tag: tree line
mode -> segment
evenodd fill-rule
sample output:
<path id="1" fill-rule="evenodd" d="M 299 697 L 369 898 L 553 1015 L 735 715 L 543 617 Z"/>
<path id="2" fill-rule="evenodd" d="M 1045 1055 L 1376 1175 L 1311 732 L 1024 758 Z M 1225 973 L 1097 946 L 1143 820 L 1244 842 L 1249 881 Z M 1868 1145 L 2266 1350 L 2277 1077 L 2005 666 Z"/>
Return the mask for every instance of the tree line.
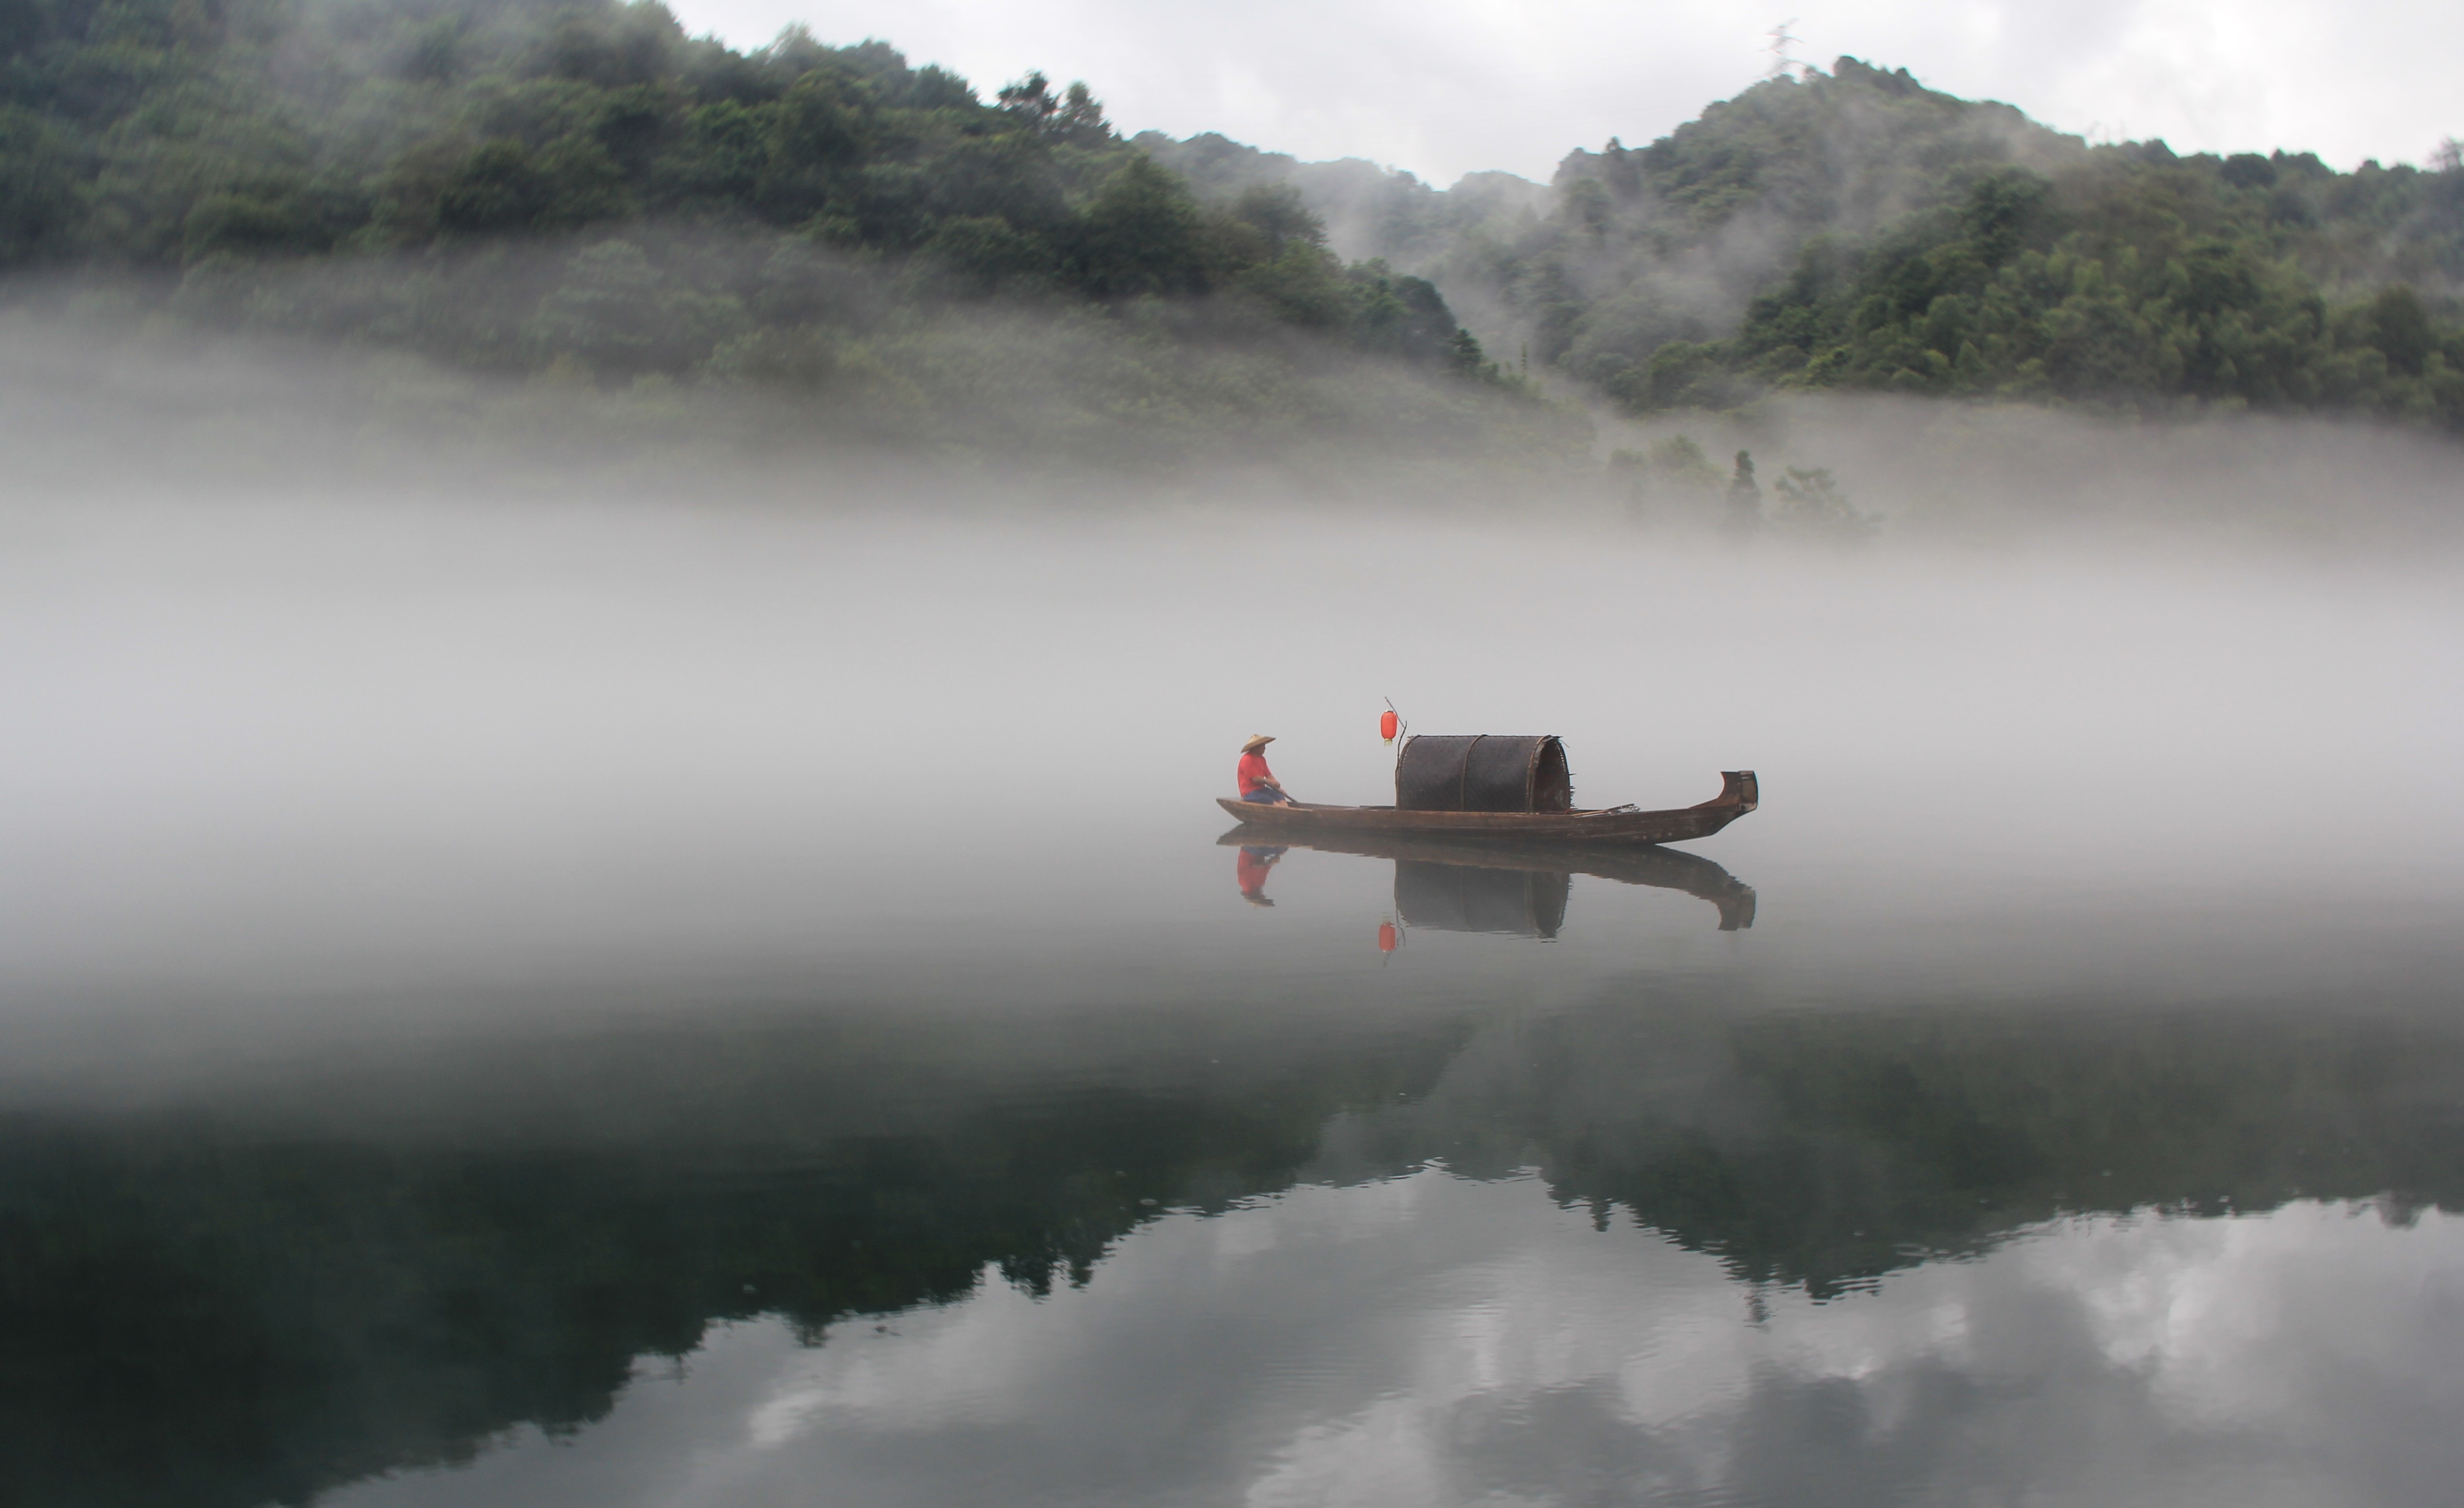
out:
<path id="1" fill-rule="evenodd" d="M 2379 415 L 2464 426 L 2464 163 L 2452 141 L 2426 167 L 2371 164 L 2339 173 L 2308 152 L 2179 156 L 2160 142 L 2095 145 L 2032 122 L 2011 106 L 1931 92 L 1907 75 L 1842 57 L 1831 69 L 1762 82 L 1647 145 L 1571 152 L 1548 188 L 1478 173 L 1444 190 L 1360 163 L 1305 164 L 1209 136 L 1150 146 L 1199 183 L 1289 186 L 1346 233 L 1353 249 L 1431 276 L 1491 343 L 1522 342 L 1532 363 L 1632 413 L 1736 409 L 1771 392 L 1847 389 L 2047 404 L 2153 416 L 2236 408 Z"/>
<path id="2" fill-rule="evenodd" d="M 598 0 L 23 0 L 0 12 L 0 272 L 47 272 L 197 321 L 407 347 L 468 367 L 620 386 L 657 378 L 837 393 L 866 414 L 1031 409 L 1046 393 L 984 395 L 1027 332 L 961 332 L 955 310 L 1058 318 L 1067 354 L 1045 375 L 1068 402 L 1012 430 L 1177 427 L 1193 434 L 1360 410 L 1307 384 L 1334 356 L 1370 356 L 1425 382 L 1375 391 L 1411 434 L 1467 436 L 1472 393 L 1531 396 L 1534 371 L 1632 414 L 1741 408 L 1771 392 L 1871 390 L 2162 415 L 2240 409 L 2365 414 L 2464 426 L 2464 171 L 2453 147 L 2429 166 L 2332 170 L 2310 154 L 2177 156 L 2159 143 L 2096 145 L 1854 59 L 1757 85 L 1648 145 L 1570 153 L 1549 187 L 1487 172 L 1442 190 L 1366 163 L 1306 164 L 1214 137 L 1121 139 L 1089 88 L 1033 74 L 992 94 L 876 41 L 832 48 L 795 29 L 757 50 L 689 36 L 661 5 Z M 1530 410 L 1477 444 L 1573 455 L 1579 420 Z M 1493 363 L 1456 311 L 1516 360 Z"/>
<path id="3" fill-rule="evenodd" d="M 1269 186 L 1211 205 L 1113 131 L 1089 89 L 1031 75 L 984 100 L 968 81 L 875 42 L 829 48 L 798 28 L 752 52 L 688 35 L 662 5 L 596 0 L 28 0 L 0 14 L 0 268 L 173 278 L 188 308 L 269 326 L 404 342 L 457 361 L 517 371 L 581 364 L 602 379 L 701 370 L 812 375 L 856 325 L 987 299 L 1108 313 L 1160 299 L 1214 311 L 1170 333 L 1221 343 L 1262 330 L 1473 378 L 1500 379 L 1428 280 L 1334 255 L 1322 224 L 1290 189 Z M 550 240 L 572 252 L 544 269 L 514 253 Z"/>
<path id="4" fill-rule="evenodd" d="M 2371 413 L 2464 425 L 2464 178 L 2451 147 L 2429 170 L 2371 164 L 2339 174 L 2309 153 L 2177 156 L 2161 142 L 2093 146 L 2036 125 L 2007 106 L 1961 100 L 1845 57 L 1829 74 L 1768 81 L 1644 148 L 1573 153 L 1560 169 L 1551 214 L 1491 249 L 1486 282 L 1528 313 L 1545 356 L 1635 411 L 1733 407 L 1766 391 L 1858 389 L 2062 404 L 2152 414 L 2219 408 Z"/>

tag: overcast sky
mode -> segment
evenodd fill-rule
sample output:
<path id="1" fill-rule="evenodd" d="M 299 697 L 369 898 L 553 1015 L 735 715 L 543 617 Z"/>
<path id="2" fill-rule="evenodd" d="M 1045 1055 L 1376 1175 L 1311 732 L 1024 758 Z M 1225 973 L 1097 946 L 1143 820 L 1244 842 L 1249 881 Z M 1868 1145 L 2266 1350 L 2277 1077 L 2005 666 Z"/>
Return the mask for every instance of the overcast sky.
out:
<path id="1" fill-rule="evenodd" d="M 2180 150 L 2314 149 L 2342 168 L 2365 159 L 2422 162 L 2446 135 L 2464 135 L 2464 108 L 2452 85 L 2453 59 L 2464 49 L 2464 6 L 2442 0 L 1977 0 L 1958 5 L 1874 0 L 1257 0 L 1233 7 L 1174 0 L 671 0 L 688 27 L 757 46 L 795 20 L 834 44 L 874 36 L 966 75 L 984 94 L 1031 69 L 1089 82 L 1122 130 L 1215 131 L 1310 159 L 1362 156 L 1446 184 L 1466 171 L 1500 168 L 1544 179 L 1571 146 L 1651 140 L 1756 79 L 1769 64 L 1767 33 L 1793 15 L 1799 57 L 1825 66 L 1841 53 L 1910 71 L 1935 89 L 2011 101 L 2055 127 L 2104 138 L 2162 136 Z"/>

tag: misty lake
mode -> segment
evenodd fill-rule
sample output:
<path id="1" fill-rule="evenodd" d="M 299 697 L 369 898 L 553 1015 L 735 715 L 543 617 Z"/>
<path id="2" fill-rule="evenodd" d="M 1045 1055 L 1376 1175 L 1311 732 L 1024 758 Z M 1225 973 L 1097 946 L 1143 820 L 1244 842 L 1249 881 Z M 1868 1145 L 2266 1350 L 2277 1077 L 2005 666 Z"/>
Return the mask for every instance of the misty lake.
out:
<path id="1" fill-rule="evenodd" d="M 16 510 L 0 561 L 5 923 L 0 945 L 0 1498 L 33 1504 L 627 1504 L 2431 1503 L 2464 1478 L 2464 784 L 2463 605 L 2443 564 L 2299 564 L 2170 545 L 1832 558 L 1696 553 L 1605 524 L 1171 509 L 1137 522 L 403 501 Z M 1223 843 L 1234 757 L 1252 732 L 1305 800 L 1388 800 L 1387 698 L 1421 731 L 1560 734 L 1582 804 L 1690 805 L 1756 768 L 1762 809 L 1685 851 L 1551 871 Z"/>

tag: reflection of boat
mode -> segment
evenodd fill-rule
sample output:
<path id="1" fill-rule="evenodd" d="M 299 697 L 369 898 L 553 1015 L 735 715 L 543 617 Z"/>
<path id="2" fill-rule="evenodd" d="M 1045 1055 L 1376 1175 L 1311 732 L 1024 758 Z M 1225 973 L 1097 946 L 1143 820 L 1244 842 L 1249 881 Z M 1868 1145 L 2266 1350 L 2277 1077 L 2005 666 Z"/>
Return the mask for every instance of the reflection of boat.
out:
<path id="1" fill-rule="evenodd" d="M 1397 860 L 1397 899 L 1405 922 L 1448 930 L 1515 930 L 1525 935 L 1552 936 L 1563 920 L 1570 875 L 1581 874 L 1623 884 L 1678 890 L 1712 902 L 1720 914 L 1720 931 L 1750 929 L 1756 913 L 1756 892 L 1711 860 L 1688 853 L 1643 844 L 1615 843 L 1596 846 L 1559 842 L 1525 845 L 1459 841 L 1420 834 L 1339 832 L 1290 835 L 1288 844 L 1327 852 Z M 1408 882 L 1413 894 L 1439 894 L 1419 878 L 1406 882 L 1406 869 L 1482 870 L 1503 875 L 1538 876 L 1540 886 L 1554 880 L 1553 918 L 1544 931 L 1536 923 L 1551 918 L 1549 890 L 1530 891 L 1529 909 L 1532 928 L 1454 927 L 1415 918 L 1404 904 Z M 1236 846 L 1255 841 L 1252 831 L 1237 828 L 1218 838 L 1220 845 Z M 1490 900 L 1500 907 L 1508 903 L 1503 879 Z"/>
<path id="2" fill-rule="evenodd" d="M 1691 808 L 1648 811 L 1627 809 L 1544 810 L 1417 809 L 1391 806 L 1353 807 L 1309 804 L 1271 805 L 1221 798 L 1220 805 L 1257 833 L 1272 834 L 1275 841 L 1313 841 L 1313 834 L 1421 834 L 1469 842 L 1560 842 L 1643 845 L 1691 840 L 1708 836 L 1758 806 L 1758 784 L 1753 771 L 1727 771 L 1720 797 Z"/>
<path id="3" fill-rule="evenodd" d="M 1405 927 L 1553 939 L 1564 922 L 1572 877 L 1567 873 L 1505 869 L 1397 859 L 1394 886 L 1396 913 Z"/>

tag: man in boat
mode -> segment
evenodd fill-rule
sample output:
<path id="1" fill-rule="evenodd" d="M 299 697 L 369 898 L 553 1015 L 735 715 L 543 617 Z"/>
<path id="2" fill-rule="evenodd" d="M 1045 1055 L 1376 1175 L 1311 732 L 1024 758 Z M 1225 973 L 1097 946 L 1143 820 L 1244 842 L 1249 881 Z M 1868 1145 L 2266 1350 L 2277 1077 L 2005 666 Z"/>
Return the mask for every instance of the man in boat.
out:
<path id="1" fill-rule="evenodd" d="M 1253 736 L 1244 743 L 1236 772 L 1240 799 L 1244 802 L 1279 805 L 1293 805 L 1292 801 L 1270 771 L 1264 754 L 1265 745 L 1274 741 L 1273 737 L 1262 734 Z"/>

